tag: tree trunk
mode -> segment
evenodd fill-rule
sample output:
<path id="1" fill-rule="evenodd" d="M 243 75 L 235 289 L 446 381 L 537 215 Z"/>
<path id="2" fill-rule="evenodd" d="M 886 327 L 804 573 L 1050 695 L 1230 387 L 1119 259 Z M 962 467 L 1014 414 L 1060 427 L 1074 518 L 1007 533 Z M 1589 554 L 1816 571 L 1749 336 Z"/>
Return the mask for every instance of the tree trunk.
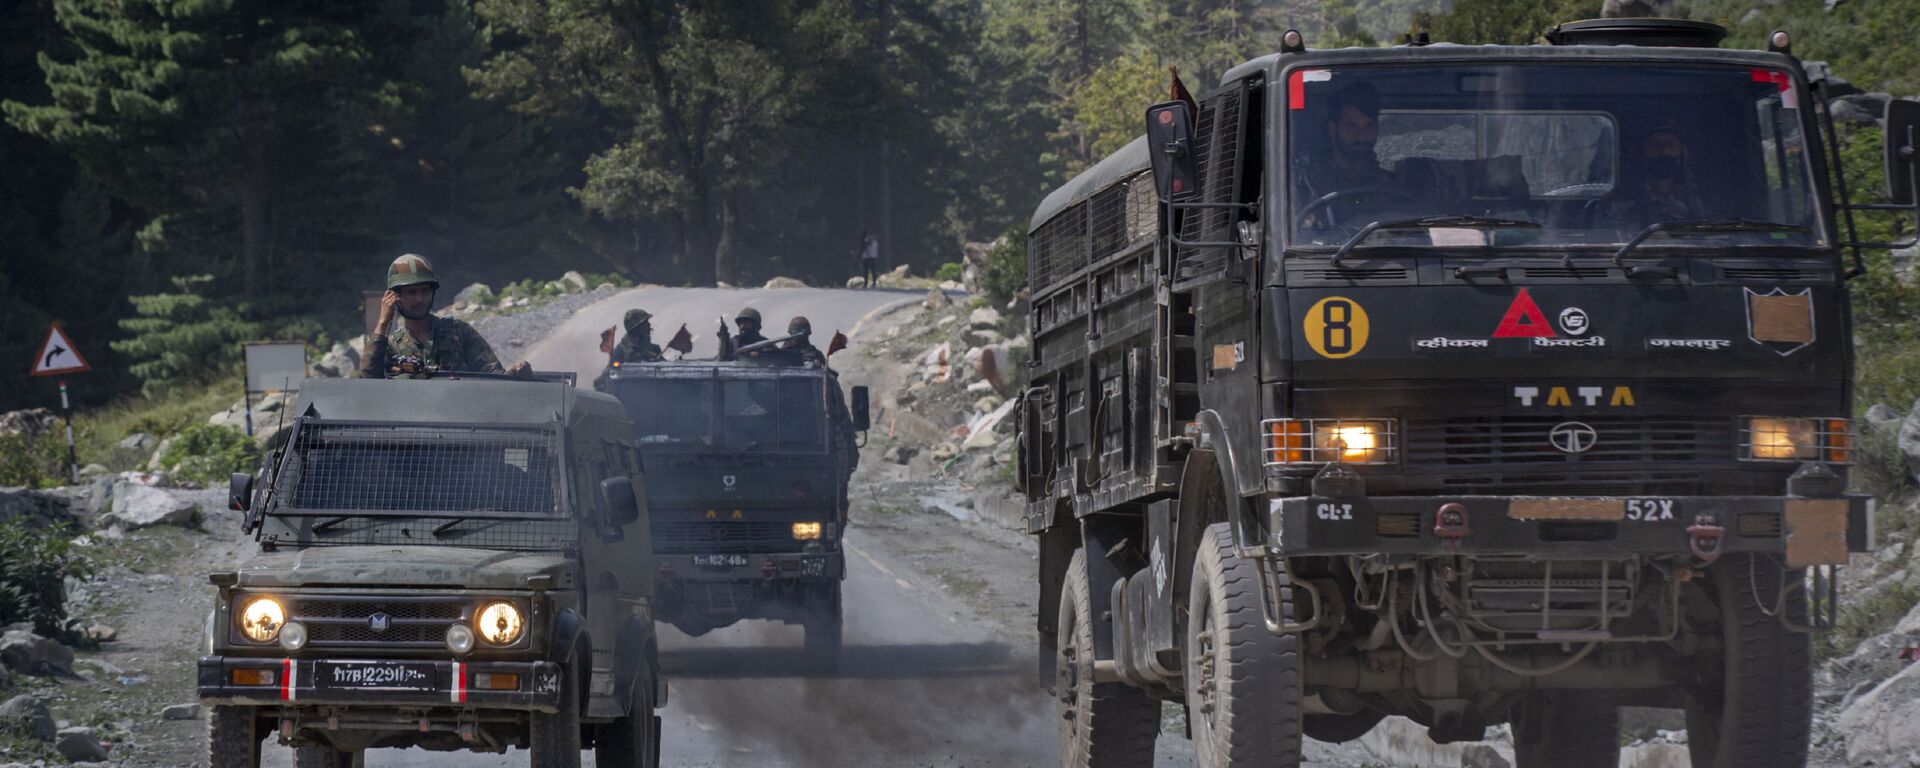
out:
<path id="1" fill-rule="evenodd" d="M 259 127 L 249 127 L 241 132 L 244 165 L 238 187 L 242 218 L 243 270 L 243 285 L 245 292 L 251 295 L 258 295 L 264 292 L 264 268 L 267 224 L 267 203 L 269 188 L 265 142 Z"/>
<path id="2" fill-rule="evenodd" d="M 726 282 L 730 284 L 737 284 L 735 251 L 737 240 L 739 193 L 737 189 L 729 188 L 723 194 L 719 238 L 714 250 L 714 269 L 716 282 Z"/>

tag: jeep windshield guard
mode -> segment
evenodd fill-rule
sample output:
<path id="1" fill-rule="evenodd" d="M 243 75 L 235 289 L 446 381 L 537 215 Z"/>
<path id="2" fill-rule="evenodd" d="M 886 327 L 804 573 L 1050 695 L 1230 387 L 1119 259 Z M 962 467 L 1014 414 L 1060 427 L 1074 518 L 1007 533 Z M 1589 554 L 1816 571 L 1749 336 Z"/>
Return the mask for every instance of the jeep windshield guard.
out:
<path id="1" fill-rule="evenodd" d="M 1610 254 L 1657 221 L 1753 219 L 1797 226 L 1652 236 L 1638 248 L 1818 248 L 1826 245 L 1803 127 L 1807 96 L 1786 71 L 1743 66 L 1558 62 L 1339 66 L 1291 70 L 1288 102 L 1280 106 L 1287 124 L 1288 229 L 1291 249 L 1334 251 L 1372 223 L 1435 219 L 1434 227 L 1375 227 L 1364 247 L 1590 248 Z M 1537 222 L 1539 227 L 1465 227 L 1444 224 L 1451 218 Z"/>
<path id="2" fill-rule="evenodd" d="M 822 452 L 827 451 L 824 376 L 817 372 L 748 375 L 735 378 L 726 376 L 727 368 L 716 368 L 713 376 L 658 376 L 622 377 L 614 392 L 626 405 L 641 450 L 743 454 Z"/>
<path id="3" fill-rule="evenodd" d="M 266 514 L 287 517 L 420 517 L 486 519 L 549 519 L 566 517 L 558 470 L 562 451 L 557 427 L 454 424 L 415 424 L 304 419 L 300 419 L 270 486 Z M 315 526 L 318 531 L 331 527 L 331 521 Z"/>

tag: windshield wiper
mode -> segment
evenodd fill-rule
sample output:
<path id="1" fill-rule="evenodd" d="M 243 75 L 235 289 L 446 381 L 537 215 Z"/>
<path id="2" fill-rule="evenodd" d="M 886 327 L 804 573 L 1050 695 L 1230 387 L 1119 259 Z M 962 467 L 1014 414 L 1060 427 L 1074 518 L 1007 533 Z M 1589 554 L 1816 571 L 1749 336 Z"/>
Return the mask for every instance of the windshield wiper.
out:
<path id="1" fill-rule="evenodd" d="M 1805 226 L 1787 223 L 1762 221 L 1739 218 L 1718 219 L 1688 219 L 1663 221 L 1648 225 L 1621 247 L 1612 257 L 1612 267 L 1623 267 L 1622 260 L 1647 239 L 1656 233 L 1734 233 L 1753 232 L 1806 234 L 1810 230 Z"/>
<path id="2" fill-rule="evenodd" d="M 349 515 L 327 519 L 311 527 L 310 532 L 317 534 L 322 533 L 336 526 L 352 519 Z"/>
<path id="3" fill-rule="evenodd" d="M 434 536 L 439 537 L 462 523 L 466 522 L 471 518 L 465 517 L 456 517 L 434 527 L 431 532 Z M 467 511 L 476 513 L 495 512 L 509 512 L 510 510 L 488 507 L 484 507 Z"/>
<path id="4" fill-rule="evenodd" d="M 1330 259 L 1330 266 L 1339 267 L 1341 260 L 1361 243 L 1378 231 L 1417 228 L 1442 228 L 1449 227 L 1483 229 L 1525 228 L 1538 229 L 1541 225 L 1536 221 L 1466 215 L 1435 215 L 1412 218 L 1391 220 L 1378 220 L 1367 224 L 1337 250 Z"/>

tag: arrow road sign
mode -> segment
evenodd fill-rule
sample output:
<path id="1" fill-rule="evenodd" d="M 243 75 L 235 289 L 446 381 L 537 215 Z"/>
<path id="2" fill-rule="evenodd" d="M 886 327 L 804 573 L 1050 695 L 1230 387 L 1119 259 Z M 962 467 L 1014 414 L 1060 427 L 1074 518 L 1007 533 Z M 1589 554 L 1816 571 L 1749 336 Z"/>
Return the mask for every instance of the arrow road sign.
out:
<path id="1" fill-rule="evenodd" d="M 62 328 L 57 323 L 50 326 L 46 340 L 35 358 L 30 371 L 31 375 L 36 377 L 72 374 L 89 371 L 90 366 L 79 353 L 75 346 Z"/>

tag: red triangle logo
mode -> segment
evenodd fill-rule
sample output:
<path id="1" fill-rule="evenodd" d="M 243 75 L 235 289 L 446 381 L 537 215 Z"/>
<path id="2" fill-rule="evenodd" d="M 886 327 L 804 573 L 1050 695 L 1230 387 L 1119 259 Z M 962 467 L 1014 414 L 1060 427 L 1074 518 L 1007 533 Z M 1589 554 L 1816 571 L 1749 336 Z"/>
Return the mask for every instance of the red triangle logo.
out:
<path id="1" fill-rule="evenodd" d="M 1544 315 L 1525 288 L 1522 288 L 1505 313 L 1493 335 L 1493 338 L 1552 338 L 1556 336 Z"/>

